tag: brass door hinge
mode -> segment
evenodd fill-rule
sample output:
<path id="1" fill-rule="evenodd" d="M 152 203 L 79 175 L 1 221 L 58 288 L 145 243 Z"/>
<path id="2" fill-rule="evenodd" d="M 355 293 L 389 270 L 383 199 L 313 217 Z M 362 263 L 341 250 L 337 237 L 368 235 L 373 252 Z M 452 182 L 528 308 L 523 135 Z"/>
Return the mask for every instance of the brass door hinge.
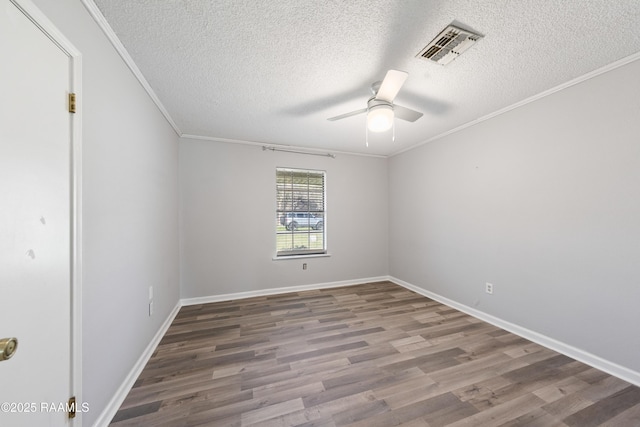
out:
<path id="1" fill-rule="evenodd" d="M 70 114 L 71 113 L 76 113 L 76 94 L 74 93 L 69 93 L 68 100 L 68 105 Z"/>
<path id="2" fill-rule="evenodd" d="M 69 398 L 68 405 L 68 419 L 72 419 L 76 417 L 76 400 L 75 396 L 73 396 Z"/>

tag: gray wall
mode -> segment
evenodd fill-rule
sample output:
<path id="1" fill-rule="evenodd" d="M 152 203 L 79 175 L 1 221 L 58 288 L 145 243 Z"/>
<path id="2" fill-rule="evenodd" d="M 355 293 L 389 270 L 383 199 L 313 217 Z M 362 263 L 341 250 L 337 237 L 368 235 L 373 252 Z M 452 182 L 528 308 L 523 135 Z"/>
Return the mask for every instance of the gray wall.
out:
<path id="1" fill-rule="evenodd" d="M 389 159 L 390 223 L 390 274 L 409 283 L 639 372 L 640 368 L 640 336 L 637 331 L 640 320 L 640 102 L 640 61 L 636 61 L 461 131 Z M 495 284 L 493 296 L 484 293 L 485 281 Z"/>
<path id="2" fill-rule="evenodd" d="M 178 301 L 179 294 L 178 241 L 178 137 L 112 47 L 102 32 L 78 0 L 34 0 L 35 4 L 43 11 L 82 54 L 83 67 L 81 92 L 83 163 L 83 289 L 82 310 L 83 394 L 77 398 L 90 404 L 90 411 L 84 414 L 84 425 L 90 426 L 96 420 Z M 148 288 L 151 284 L 154 288 L 155 315 L 148 318 Z"/>
<path id="3" fill-rule="evenodd" d="M 184 139 L 180 141 L 78 0 L 33 0 L 83 54 L 82 110 L 83 114 L 83 260 L 83 395 L 78 398 L 92 405 L 84 417 L 85 425 L 92 425 L 178 301 L 180 278 L 183 298 L 200 297 L 369 278 L 387 274 L 640 372 L 640 340 L 638 336 L 640 288 L 640 119 L 640 62 L 633 63 L 388 160 L 344 155 L 333 159 L 262 151 L 260 147 Z M 302 271 L 302 260 L 274 261 L 275 168 L 279 166 L 327 170 L 328 246 L 332 257 L 308 259 L 309 269 Z M 147 317 L 148 286 L 155 286 L 155 316 Z M 495 284 L 494 296 L 483 293 L 487 281 Z M 180 213 L 181 240 L 178 246 L 178 206 Z M 181 170 L 178 177 L 178 144 Z"/>
<path id="4" fill-rule="evenodd" d="M 387 275 L 387 224 L 387 161 L 382 158 L 342 155 L 333 158 L 265 151 L 258 146 L 223 143 L 182 138 L 180 146 L 181 244 L 181 294 L 183 298 L 203 297 L 302 285 L 327 283 L 382 276 Z M 275 249 L 275 167 L 309 168 L 326 171 L 327 241 L 330 257 L 274 261 Z M 308 270 L 302 270 L 303 261 L 308 264 Z"/>

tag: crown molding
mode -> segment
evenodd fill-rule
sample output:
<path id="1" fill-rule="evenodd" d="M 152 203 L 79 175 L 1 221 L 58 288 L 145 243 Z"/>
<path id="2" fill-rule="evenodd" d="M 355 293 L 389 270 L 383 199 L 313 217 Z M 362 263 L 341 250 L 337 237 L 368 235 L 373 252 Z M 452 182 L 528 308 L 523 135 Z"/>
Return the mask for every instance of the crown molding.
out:
<path id="1" fill-rule="evenodd" d="M 96 5 L 92 0 L 81 0 L 82 3 L 97 24 L 101 29 L 127 66 L 134 75 L 144 89 L 176 133 L 179 137 L 183 134 L 148 82 L 141 72 L 128 52 L 104 16 Z"/>
<path id="2" fill-rule="evenodd" d="M 303 151 L 311 153 L 325 154 L 327 153 L 354 156 L 380 158 L 386 158 L 389 156 L 354 152 L 340 151 L 333 150 L 326 148 L 315 148 L 293 145 L 278 144 L 267 142 L 239 140 L 198 135 L 186 134 L 182 134 L 181 137 L 187 139 L 200 140 L 224 143 L 247 145 L 264 147 L 265 146 L 281 149 Z"/>
<path id="3" fill-rule="evenodd" d="M 513 110 L 568 88 L 635 61 L 640 60 L 640 52 L 631 55 L 597 69 L 547 90 L 506 107 L 484 116 L 437 135 L 418 143 L 392 153 L 387 157 L 391 157 L 414 149 L 428 143 L 433 142 L 455 133 Z"/>

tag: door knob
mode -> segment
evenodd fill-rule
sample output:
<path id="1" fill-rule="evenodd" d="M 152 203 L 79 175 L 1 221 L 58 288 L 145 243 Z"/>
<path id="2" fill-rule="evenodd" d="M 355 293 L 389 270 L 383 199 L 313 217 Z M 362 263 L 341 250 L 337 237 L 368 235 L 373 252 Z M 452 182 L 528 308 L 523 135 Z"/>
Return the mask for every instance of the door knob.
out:
<path id="1" fill-rule="evenodd" d="M 17 338 L 5 338 L 0 340 L 0 361 L 8 360 L 14 355 L 17 349 L 18 343 Z"/>

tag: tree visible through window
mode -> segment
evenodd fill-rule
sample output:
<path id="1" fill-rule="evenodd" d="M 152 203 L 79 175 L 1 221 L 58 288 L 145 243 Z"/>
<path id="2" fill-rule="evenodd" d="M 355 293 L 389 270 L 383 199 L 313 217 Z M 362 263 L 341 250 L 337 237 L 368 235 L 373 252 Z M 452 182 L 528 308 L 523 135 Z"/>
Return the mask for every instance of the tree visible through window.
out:
<path id="1" fill-rule="evenodd" d="M 326 254 L 325 237 L 325 171 L 320 171 L 284 168 L 276 168 L 277 201 L 276 226 L 277 256 L 313 254 Z"/>

